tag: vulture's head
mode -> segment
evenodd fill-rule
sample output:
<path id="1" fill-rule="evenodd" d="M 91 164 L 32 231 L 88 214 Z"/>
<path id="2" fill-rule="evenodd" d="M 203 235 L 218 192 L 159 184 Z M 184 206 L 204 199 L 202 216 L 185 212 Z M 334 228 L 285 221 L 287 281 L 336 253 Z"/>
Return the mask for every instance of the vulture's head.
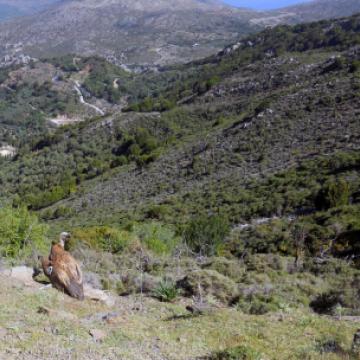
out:
<path id="1" fill-rule="evenodd" d="M 67 232 L 62 232 L 60 235 L 59 244 L 64 248 L 65 248 L 65 244 L 70 240 L 71 236 L 71 234 Z"/>

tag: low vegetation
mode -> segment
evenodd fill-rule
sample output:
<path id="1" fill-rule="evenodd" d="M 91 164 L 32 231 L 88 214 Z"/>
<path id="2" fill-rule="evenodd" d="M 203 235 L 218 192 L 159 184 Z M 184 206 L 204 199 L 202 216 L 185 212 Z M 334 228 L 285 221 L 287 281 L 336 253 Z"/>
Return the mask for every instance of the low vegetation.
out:
<path id="1" fill-rule="evenodd" d="M 86 279 L 93 286 L 114 294 L 121 305 L 128 309 L 123 325 L 110 328 L 109 335 L 94 353 L 115 358 L 135 358 L 140 349 L 128 345 L 142 342 L 146 351 L 159 350 L 165 359 L 249 359 L 278 358 L 317 359 L 356 358 L 350 347 L 360 313 L 360 193 L 359 62 L 359 15 L 349 18 L 290 27 L 280 26 L 249 37 L 236 46 L 201 61 L 140 74 L 131 74 L 100 59 L 67 57 L 45 60 L 29 67 L 48 66 L 63 77 L 50 84 L 15 84 L 12 90 L 7 89 L 12 72 L 1 71 L 4 120 L 9 119 L 10 102 L 36 104 L 40 122 L 29 120 L 35 128 L 44 118 L 39 111 L 54 115 L 68 110 L 59 108 L 65 86 L 73 92 L 73 81 L 81 79 L 85 99 L 107 105 L 108 114 L 66 127 L 34 131 L 13 121 L 16 131 L 29 131 L 26 137 L 7 132 L 7 142 L 18 146 L 15 158 L 1 158 L 0 195 L 6 205 L 0 207 L 0 251 L 6 262 L 34 264 L 38 254 L 47 252 L 51 240 L 65 229 L 74 235 L 68 249 L 82 262 Z M 46 305 L 61 295 L 52 293 L 53 300 L 44 295 L 27 295 L 33 312 L 37 299 Z M 77 345 L 87 343 L 84 321 L 75 324 Z M 36 353 L 31 341 L 27 343 L 10 336 L 14 345 Z M 63 322 L 58 340 L 63 349 L 70 324 Z M 91 311 L 87 304 L 75 308 L 78 318 Z M 6 313 L 0 319 L 0 326 L 10 326 Z M 26 326 L 35 325 L 33 318 L 25 317 Z M 33 335 L 41 344 L 44 338 L 36 331 Z M 158 341 L 153 332 L 153 327 L 159 328 Z"/>

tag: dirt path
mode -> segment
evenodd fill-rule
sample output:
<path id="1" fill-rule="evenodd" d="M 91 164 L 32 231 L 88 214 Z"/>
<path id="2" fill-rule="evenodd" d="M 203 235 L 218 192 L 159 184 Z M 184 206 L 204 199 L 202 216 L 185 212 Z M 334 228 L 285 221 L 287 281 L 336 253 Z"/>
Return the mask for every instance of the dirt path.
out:
<path id="1" fill-rule="evenodd" d="M 77 93 L 79 97 L 80 102 L 84 105 L 89 107 L 96 111 L 96 112 L 102 116 L 106 115 L 105 114 L 105 112 L 98 107 L 92 104 L 88 103 L 84 100 L 84 97 L 81 91 L 81 84 L 77 81 L 75 81 L 74 89 Z"/>

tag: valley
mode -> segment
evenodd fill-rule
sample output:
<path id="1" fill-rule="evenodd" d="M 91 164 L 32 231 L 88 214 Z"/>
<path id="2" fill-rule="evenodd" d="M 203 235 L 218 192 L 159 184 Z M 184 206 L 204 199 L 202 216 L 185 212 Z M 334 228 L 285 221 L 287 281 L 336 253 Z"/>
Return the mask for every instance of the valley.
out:
<path id="1" fill-rule="evenodd" d="M 341 0 L 331 3 L 321 0 L 283 10 L 262 13 L 230 8 L 215 1 L 173 1 L 170 15 L 162 0 L 154 1 L 148 8 L 144 2 L 114 1 L 65 1 L 43 12 L 51 15 L 52 24 L 29 17 L 13 21 L 19 33 L 8 32 L 8 23 L 0 26 L 0 36 L 9 43 L 14 55 L 0 68 L 0 285 L 4 290 L 0 303 L 4 310 L 0 317 L 0 355 L 26 360 L 52 357 L 61 360 L 75 355 L 80 359 L 148 359 L 163 360 L 358 359 L 360 344 L 356 343 L 360 312 L 360 19 L 355 2 Z M 88 298 L 82 303 L 52 288 L 38 288 L 48 282 L 39 266 L 38 256 L 48 254 L 51 244 L 65 230 L 73 235 L 65 247 L 81 263 L 85 284 L 109 296 L 111 304 Z M 17 265 L 24 266 L 30 277 L 29 282 L 16 281 L 7 275 Z M 62 41 L 52 40 L 53 28 L 65 30 Z M 102 37 L 116 17 L 117 30 Z M 335 19 L 330 17 L 342 7 L 349 12 Z M 170 37 L 164 35 L 167 28 L 175 29 Z M 319 20 L 317 16 L 332 19 L 302 23 L 306 20 Z M 95 18 L 99 11 L 107 21 Z M 47 341 L 50 332 L 54 342 Z"/>

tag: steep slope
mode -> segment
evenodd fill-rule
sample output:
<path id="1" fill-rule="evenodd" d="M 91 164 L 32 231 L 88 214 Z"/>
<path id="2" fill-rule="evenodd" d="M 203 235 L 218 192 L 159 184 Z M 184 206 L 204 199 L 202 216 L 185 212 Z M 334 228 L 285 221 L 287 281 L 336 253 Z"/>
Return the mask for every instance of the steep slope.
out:
<path id="1" fill-rule="evenodd" d="M 134 108 L 141 109 L 143 113 L 129 112 L 92 120 L 72 129 L 65 128 L 41 138 L 31 139 L 20 148 L 18 159 L 4 163 L 1 179 L 3 195 L 17 194 L 16 201 L 23 201 L 34 209 L 42 209 L 63 199 L 69 198 L 47 210 L 47 217 L 53 217 L 59 208 L 73 211 L 82 223 L 101 221 L 96 216 L 117 221 L 121 218 L 147 216 L 152 207 L 162 205 L 168 208 L 170 222 L 184 222 L 201 208 L 210 211 L 214 207 L 228 212 L 234 223 L 253 217 L 294 211 L 305 204 L 309 207 L 314 206 L 314 200 L 318 187 L 311 188 L 311 197 L 278 205 L 273 204 L 267 209 L 261 206 L 247 208 L 247 200 L 240 194 L 234 195 L 239 186 L 247 187 L 249 180 L 288 169 L 303 161 L 342 152 L 350 153 L 359 149 L 360 129 L 358 125 L 359 109 L 359 15 L 349 18 L 294 27 L 284 26 L 252 36 L 234 48 L 228 48 L 221 54 L 185 66 L 170 68 L 161 73 L 134 75 L 132 82 L 159 84 L 157 88 L 145 88 L 145 100 L 134 104 Z M 96 81 L 87 85 L 88 90 L 100 89 L 98 97 L 106 90 L 105 84 Z M 152 110 L 161 110 L 159 103 L 172 110 L 159 113 Z M 113 84 L 111 76 L 105 82 Z M 214 192 L 215 198 L 207 195 Z"/>
<path id="2" fill-rule="evenodd" d="M 325 19 L 334 18 L 342 16 L 349 16 L 355 13 L 360 11 L 360 3 L 356 0 L 315 0 L 311 2 L 290 7 L 284 10 L 297 15 L 290 21 L 295 22 L 316 21 L 318 20 Z"/>
<path id="3" fill-rule="evenodd" d="M 99 1 L 91 0 L 79 1 L 73 0 L 63 2 L 42 13 L 42 15 L 25 18 L 0 27 L 0 34 L 1 44 L 12 44 L 21 42 L 25 53 L 37 57 L 47 55 L 74 53 L 89 55 L 95 54 L 110 58 L 119 62 L 143 64 L 148 63 L 163 64 L 171 62 L 184 62 L 213 53 L 226 44 L 235 40 L 241 35 L 255 29 L 247 20 L 258 15 L 253 11 L 236 9 L 223 5 L 217 1 L 201 1 L 197 0 L 175 1 L 133 1 L 123 0 L 119 1 L 105 0 Z M 7 53 L 3 47 L 0 52 Z"/>

